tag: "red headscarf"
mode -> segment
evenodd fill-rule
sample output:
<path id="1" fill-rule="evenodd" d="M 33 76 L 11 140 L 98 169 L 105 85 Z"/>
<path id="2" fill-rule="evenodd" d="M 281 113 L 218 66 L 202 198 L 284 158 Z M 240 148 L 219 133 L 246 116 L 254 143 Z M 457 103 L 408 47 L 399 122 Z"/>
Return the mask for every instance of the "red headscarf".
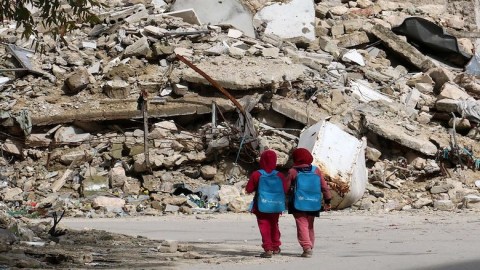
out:
<path id="1" fill-rule="evenodd" d="M 313 161 L 313 157 L 310 152 L 310 151 L 304 148 L 298 148 L 294 150 L 292 154 L 293 158 L 294 166 L 305 165 L 303 164 L 310 165 Z"/>
<path id="2" fill-rule="evenodd" d="M 261 154 L 260 161 L 260 168 L 264 170 L 268 173 L 272 172 L 276 167 L 277 160 L 277 156 L 275 152 L 272 150 L 266 150 Z"/>

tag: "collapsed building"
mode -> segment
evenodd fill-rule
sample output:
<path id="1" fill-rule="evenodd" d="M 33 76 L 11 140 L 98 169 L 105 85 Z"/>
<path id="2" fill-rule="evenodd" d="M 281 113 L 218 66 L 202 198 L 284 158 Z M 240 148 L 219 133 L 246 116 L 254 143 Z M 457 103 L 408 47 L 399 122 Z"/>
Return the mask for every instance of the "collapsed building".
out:
<path id="1" fill-rule="evenodd" d="M 271 148 L 278 153 L 280 170 L 290 167 L 289 154 L 299 143 L 313 151 L 318 165 L 328 172 L 327 180 L 337 199 L 334 207 L 378 211 L 406 210 L 428 208 L 447 210 L 479 208 L 480 152 L 480 85 L 475 39 L 480 37 L 474 18 L 462 9 L 475 1 L 453 1 L 421 5 L 400 1 L 273 1 L 191 1 L 126 0 L 109 2 L 96 12 L 103 23 L 95 25 L 83 25 L 63 37 L 63 42 L 41 33 L 36 39 L 22 40 L 14 22 L 4 22 L 0 28 L 0 127 L 0 208 L 14 216 L 35 217 L 62 210 L 67 216 L 88 217 L 224 211 L 245 212 L 253 196 L 244 194 L 244 187 L 260 151 Z M 312 137 L 322 126 L 333 140 L 326 147 L 322 138 L 301 140 L 310 131 Z M 325 151 L 348 153 L 348 157 L 340 155 L 327 157 Z M 30 50 L 35 42 L 41 45 L 38 52 Z"/>

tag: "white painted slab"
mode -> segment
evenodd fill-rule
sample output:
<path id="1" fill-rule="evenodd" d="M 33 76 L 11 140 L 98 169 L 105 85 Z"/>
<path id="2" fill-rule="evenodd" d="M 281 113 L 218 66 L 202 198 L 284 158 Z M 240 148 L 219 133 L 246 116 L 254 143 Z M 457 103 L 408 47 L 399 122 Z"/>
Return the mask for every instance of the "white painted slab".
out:
<path id="1" fill-rule="evenodd" d="M 337 209 L 342 209 L 350 206 L 357 201 L 363 196 L 368 178 L 365 159 L 366 140 L 359 140 L 344 131 L 332 123 L 324 121 L 321 121 L 301 133 L 298 146 L 309 149 L 314 157 L 314 164 L 321 168 L 329 181 L 348 187 L 348 192 L 342 194 L 334 189 L 331 189 L 333 195 L 332 206 Z"/>
<path id="2" fill-rule="evenodd" d="M 267 23 L 265 31 L 268 34 L 278 35 L 280 38 L 289 39 L 303 37 L 311 41 L 315 40 L 315 9 L 313 0 L 292 0 L 291 2 L 283 4 L 284 3 L 276 3 L 265 7 L 258 12 L 254 17 L 255 25 L 260 25 L 262 21 Z"/>

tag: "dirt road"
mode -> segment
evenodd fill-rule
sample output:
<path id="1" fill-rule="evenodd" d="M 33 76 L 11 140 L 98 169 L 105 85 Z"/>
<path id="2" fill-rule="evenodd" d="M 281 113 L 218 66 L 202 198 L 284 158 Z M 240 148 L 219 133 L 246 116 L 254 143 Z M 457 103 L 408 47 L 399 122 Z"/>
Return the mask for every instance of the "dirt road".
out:
<path id="1" fill-rule="evenodd" d="M 110 219 L 68 219 L 63 222 L 64 226 L 78 229 L 91 228 L 132 235 L 139 235 L 154 239 L 168 239 L 191 243 L 197 253 L 203 255 L 194 261 L 176 261 L 176 269 L 296 269 L 301 269 L 370 270 L 377 269 L 400 270 L 448 270 L 452 269 L 473 270 L 480 269 L 480 216 L 474 212 L 453 213 L 445 212 L 403 212 L 380 214 L 342 211 L 327 213 L 316 221 L 317 244 L 312 258 L 308 259 L 298 257 L 301 251 L 296 240 L 295 225 L 293 218 L 289 215 L 282 216 L 280 222 L 282 237 L 282 255 L 269 259 L 263 259 L 257 256 L 260 252 L 260 237 L 254 216 L 249 214 L 231 214 L 149 217 Z"/>

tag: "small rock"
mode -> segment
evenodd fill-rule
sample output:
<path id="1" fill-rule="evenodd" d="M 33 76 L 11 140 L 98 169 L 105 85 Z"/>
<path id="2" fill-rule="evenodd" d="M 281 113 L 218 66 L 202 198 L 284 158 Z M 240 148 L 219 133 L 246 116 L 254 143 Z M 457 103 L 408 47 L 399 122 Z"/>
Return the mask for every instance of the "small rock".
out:
<path id="1" fill-rule="evenodd" d="M 365 154 L 367 159 L 371 160 L 372 161 L 378 161 L 382 154 L 379 150 L 376 149 L 371 147 L 367 147 L 366 149 L 366 153 Z"/>
<path id="2" fill-rule="evenodd" d="M 449 190 L 454 188 L 454 186 L 450 184 L 443 184 L 445 185 L 434 186 L 430 189 L 430 193 L 434 194 L 447 193 Z"/>
<path id="3" fill-rule="evenodd" d="M 159 251 L 163 253 L 173 253 L 177 252 L 178 248 L 178 241 L 174 240 L 164 240 L 158 248 Z"/>
<path id="4" fill-rule="evenodd" d="M 96 209 L 103 207 L 109 209 L 119 209 L 123 208 L 125 204 L 125 200 L 124 199 L 113 197 L 99 196 L 95 198 L 94 198 L 92 203 L 92 207 Z"/>
<path id="5" fill-rule="evenodd" d="M 437 98 L 438 99 L 442 99 L 446 98 L 455 100 L 472 98 L 472 97 L 461 88 L 458 85 L 448 82 L 443 85 L 440 94 Z"/>
<path id="6" fill-rule="evenodd" d="M 340 6 L 337 6 L 330 8 L 329 12 L 333 14 L 334 15 L 340 16 L 346 14 L 349 10 L 348 8 L 342 5 L 338 5 Z"/>
<path id="7" fill-rule="evenodd" d="M 166 212 L 175 213 L 179 211 L 180 207 L 178 206 L 167 204 L 165 207 L 164 212 Z"/>
<path id="8" fill-rule="evenodd" d="M 262 49 L 262 55 L 267 58 L 278 58 L 279 54 L 279 49 L 275 47 L 271 47 L 273 48 L 266 48 Z"/>
<path id="9" fill-rule="evenodd" d="M 71 94 L 73 95 L 78 93 L 83 90 L 88 86 L 90 82 L 89 78 L 90 74 L 89 74 L 87 69 L 83 67 L 80 67 L 71 75 L 67 78 L 65 91 L 67 94 Z"/>
<path id="10" fill-rule="evenodd" d="M 202 166 L 200 170 L 201 175 L 204 179 L 209 180 L 209 179 L 213 179 L 217 173 L 217 168 L 209 165 L 205 165 L 207 166 Z"/>
<path id="11" fill-rule="evenodd" d="M 243 34 L 243 32 L 239 30 L 231 28 L 230 28 L 228 32 L 228 36 L 232 38 L 240 38 Z"/>
<path id="12" fill-rule="evenodd" d="M 467 130 L 469 130 L 473 127 L 472 126 L 469 120 L 464 118 L 455 118 L 455 120 L 454 122 L 454 118 L 451 118 L 449 122 L 449 126 L 452 128 L 455 122 L 455 128 L 457 131 Z"/>
<path id="13" fill-rule="evenodd" d="M 433 204 L 434 209 L 444 211 L 451 211 L 455 209 L 456 207 L 454 203 L 450 200 L 435 200 Z"/>
<path id="14" fill-rule="evenodd" d="M 134 43 L 126 48 L 124 52 L 125 57 L 138 56 L 142 57 L 146 57 L 152 54 L 153 53 L 149 46 L 148 39 L 147 37 L 142 37 Z"/>

